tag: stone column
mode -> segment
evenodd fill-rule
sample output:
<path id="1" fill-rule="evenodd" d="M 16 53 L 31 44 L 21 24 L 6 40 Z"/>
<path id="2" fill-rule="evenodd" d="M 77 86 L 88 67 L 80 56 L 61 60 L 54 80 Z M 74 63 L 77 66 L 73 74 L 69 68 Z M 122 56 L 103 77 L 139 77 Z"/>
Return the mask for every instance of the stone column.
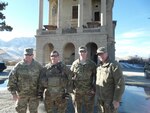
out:
<path id="1" fill-rule="evenodd" d="M 61 23 L 61 19 L 62 9 L 62 5 L 63 1 L 62 3 L 63 0 L 58 0 L 58 4 L 57 13 L 57 33 L 62 33 L 62 28 L 60 27 L 62 27 Z"/>
<path id="2" fill-rule="evenodd" d="M 78 32 L 82 32 L 83 28 L 82 29 L 83 21 L 83 0 L 79 0 L 78 9 L 78 30 L 77 28 Z"/>
<path id="3" fill-rule="evenodd" d="M 57 27 L 60 28 L 61 24 L 60 19 L 61 21 L 61 9 L 62 3 L 61 5 L 62 1 L 61 3 L 62 0 L 58 0 L 58 2 L 56 3 L 58 3 L 57 16 Z"/>
<path id="4" fill-rule="evenodd" d="M 105 26 L 106 24 L 106 0 L 101 0 L 101 26 Z"/>
<path id="5" fill-rule="evenodd" d="M 39 5 L 39 28 L 37 29 L 42 30 L 43 26 L 43 0 L 40 0 Z"/>
<path id="6" fill-rule="evenodd" d="M 83 0 L 79 0 L 78 9 L 78 27 L 81 27 L 83 24 Z"/>
<path id="7" fill-rule="evenodd" d="M 51 4 L 51 0 L 49 0 L 49 5 L 48 14 L 49 20 L 48 21 L 50 26 L 52 23 L 52 15 Z"/>

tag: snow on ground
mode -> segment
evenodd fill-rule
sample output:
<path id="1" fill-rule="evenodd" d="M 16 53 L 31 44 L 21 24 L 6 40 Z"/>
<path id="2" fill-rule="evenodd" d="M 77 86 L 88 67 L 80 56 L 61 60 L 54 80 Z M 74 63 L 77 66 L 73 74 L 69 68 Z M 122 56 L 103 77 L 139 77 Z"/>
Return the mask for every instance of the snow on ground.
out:
<path id="1" fill-rule="evenodd" d="M 136 64 L 123 63 L 121 62 L 120 64 L 123 69 L 143 69 L 144 67 L 142 65 Z"/>

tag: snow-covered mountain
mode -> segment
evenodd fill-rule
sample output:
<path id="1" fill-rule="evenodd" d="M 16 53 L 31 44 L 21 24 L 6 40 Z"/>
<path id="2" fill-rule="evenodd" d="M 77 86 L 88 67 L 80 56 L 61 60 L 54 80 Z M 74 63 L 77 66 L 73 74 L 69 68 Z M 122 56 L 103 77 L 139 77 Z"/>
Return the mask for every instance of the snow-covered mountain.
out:
<path id="1" fill-rule="evenodd" d="M 12 60 L 19 59 L 23 57 L 23 52 L 24 48 L 31 47 L 35 49 L 36 44 L 36 40 L 35 37 L 27 37 L 29 38 L 25 37 L 20 37 L 22 38 L 15 38 L 11 40 L 6 42 L 7 41 L 0 40 L 0 60 Z"/>

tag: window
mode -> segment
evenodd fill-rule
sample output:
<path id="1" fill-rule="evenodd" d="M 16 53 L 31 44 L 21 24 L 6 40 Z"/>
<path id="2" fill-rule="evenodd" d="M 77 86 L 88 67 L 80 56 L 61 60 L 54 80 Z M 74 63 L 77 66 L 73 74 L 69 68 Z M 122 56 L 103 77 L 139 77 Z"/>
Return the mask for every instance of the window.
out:
<path id="1" fill-rule="evenodd" d="M 77 19 L 78 17 L 78 6 L 73 6 L 72 9 L 72 19 Z"/>
<path id="2" fill-rule="evenodd" d="M 94 15 L 94 21 L 100 21 L 100 13 L 99 12 L 95 12 Z"/>

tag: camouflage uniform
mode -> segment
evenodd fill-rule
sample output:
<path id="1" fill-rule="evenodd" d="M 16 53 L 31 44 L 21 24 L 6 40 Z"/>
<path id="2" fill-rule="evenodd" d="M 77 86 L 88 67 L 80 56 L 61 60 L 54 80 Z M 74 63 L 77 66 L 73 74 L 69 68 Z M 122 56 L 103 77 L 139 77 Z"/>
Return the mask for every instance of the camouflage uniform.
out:
<path id="1" fill-rule="evenodd" d="M 113 104 L 112 103 L 114 100 L 120 102 L 122 94 L 123 94 L 124 90 L 124 80 L 123 76 L 122 71 L 118 63 L 116 62 L 113 63 L 109 61 L 109 59 L 107 59 L 107 61 L 103 64 L 99 66 L 98 66 L 97 70 L 96 81 L 96 95 L 97 99 L 98 113 L 117 113 L 117 110 L 113 108 Z"/>
<path id="2" fill-rule="evenodd" d="M 29 109 L 30 113 L 37 113 L 37 109 L 39 104 L 39 101 L 37 97 L 37 90 L 40 71 L 42 68 L 42 67 L 37 61 L 33 60 L 32 59 L 32 63 L 29 65 L 23 60 L 16 64 L 16 65 L 12 71 L 10 72 L 9 77 L 8 85 L 8 89 L 13 95 L 16 94 L 19 96 L 18 103 L 17 101 L 16 111 L 19 113 L 26 113 L 27 108 L 27 104 L 29 104 Z"/>
<path id="3" fill-rule="evenodd" d="M 150 63 L 146 63 L 144 67 L 144 73 L 146 70 L 150 70 Z"/>
<path id="4" fill-rule="evenodd" d="M 146 63 L 144 67 L 144 73 L 147 79 L 150 79 L 150 63 Z"/>
<path id="5" fill-rule="evenodd" d="M 61 62 L 60 62 L 56 64 L 50 64 L 52 63 L 47 64 L 44 69 L 43 69 L 41 74 L 39 93 L 42 92 L 43 92 L 44 89 L 46 89 L 45 92 L 45 101 L 44 99 L 45 104 L 45 108 L 47 112 L 48 113 L 55 113 L 53 112 L 57 111 L 57 113 L 65 113 L 65 111 L 67 107 L 67 99 L 66 101 L 65 97 L 68 92 L 69 87 L 68 89 L 69 80 L 71 80 L 71 76 L 70 78 L 71 73 L 70 69 L 65 65 Z"/>
<path id="6" fill-rule="evenodd" d="M 75 93 L 75 100 L 73 100 L 75 112 L 81 113 L 82 111 L 82 104 L 84 103 L 85 108 L 86 112 L 87 113 L 92 113 L 93 111 L 94 100 L 94 96 L 91 92 L 95 90 L 95 80 L 96 64 L 94 62 L 89 59 L 86 60 L 84 64 L 80 63 L 80 60 L 78 59 L 75 61 L 74 61 L 71 67 L 71 71 L 74 73 L 74 77 Z"/>

